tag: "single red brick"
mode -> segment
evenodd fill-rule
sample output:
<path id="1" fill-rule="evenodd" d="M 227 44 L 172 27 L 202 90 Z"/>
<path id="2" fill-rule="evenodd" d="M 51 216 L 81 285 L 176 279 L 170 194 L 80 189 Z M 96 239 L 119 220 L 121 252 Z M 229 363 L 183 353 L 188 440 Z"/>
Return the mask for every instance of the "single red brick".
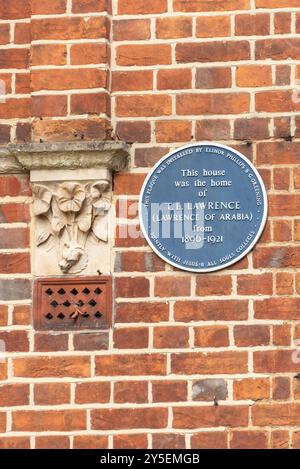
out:
<path id="1" fill-rule="evenodd" d="M 114 403 L 147 403 L 148 399 L 148 381 L 122 381 L 114 383 Z"/>
<path id="2" fill-rule="evenodd" d="M 239 275 L 237 279 L 238 284 L 237 285 L 237 290 L 238 294 L 243 295 L 271 295 L 273 291 L 273 285 L 272 274 L 266 273 L 267 274 L 253 275 Z"/>
<path id="3" fill-rule="evenodd" d="M 270 396 L 270 380 L 267 378 L 244 378 L 246 379 L 234 380 L 233 385 L 233 395 L 235 400 L 245 400 L 249 399 L 254 400 L 268 399 Z"/>
<path id="4" fill-rule="evenodd" d="M 99 435 L 75 435 L 74 438 L 73 448 L 76 449 L 90 449 L 94 450 L 95 448 L 98 449 L 107 449 L 108 447 L 108 438 L 107 436 Z"/>
<path id="5" fill-rule="evenodd" d="M 129 354 L 101 356 L 95 356 L 96 368 L 96 375 L 99 376 L 119 376 L 117 375 L 124 376 L 130 375 L 134 376 L 161 375 L 166 375 L 166 355 L 155 353 L 157 354 L 143 354 L 133 355 Z"/>
<path id="6" fill-rule="evenodd" d="M 31 24 L 31 33 L 33 41 L 40 40 L 64 40 L 87 39 L 93 39 L 108 38 L 109 28 L 108 19 L 104 16 L 93 16 L 85 18 L 70 16 L 68 17 L 45 18 L 41 19 L 32 19 Z"/>
<path id="7" fill-rule="evenodd" d="M 117 116 L 122 117 L 159 117 L 163 115 L 171 115 L 171 96 L 165 95 L 132 95 L 128 96 L 116 96 L 116 110 Z"/>
<path id="8" fill-rule="evenodd" d="M 145 434 L 122 434 L 118 435 L 114 435 L 113 438 L 113 445 L 114 449 L 144 449 L 148 448 L 148 444 L 147 435 Z"/>
<path id="9" fill-rule="evenodd" d="M 195 115 L 218 114 L 238 114 L 248 112 L 250 104 L 249 95 L 246 93 L 227 93 L 217 94 L 213 93 L 201 94 L 187 94 L 183 93 L 178 95 L 176 101 L 176 107 L 178 115 L 189 115 L 193 114 Z"/>
<path id="10" fill-rule="evenodd" d="M 110 382 L 84 382 L 76 384 L 75 397 L 75 403 L 78 404 L 103 403 L 108 403 L 110 399 Z"/>
<path id="11" fill-rule="evenodd" d="M 29 384 L 19 384 L 15 383 L 10 385 L 0 385 L 0 406 L 10 407 L 15 406 L 29 405 Z"/>
<path id="12" fill-rule="evenodd" d="M 39 432 L 47 430 L 50 431 L 67 431 L 86 430 L 86 410 L 50 410 L 48 411 L 16 411 L 12 413 L 12 427 L 13 431 L 34 432 Z"/>
<path id="13" fill-rule="evenodd" d="M 175 16 L 173 17 L 164 17 L 156 19 L 156 37 L 160 39 L 172 39 L 190 37 L 192 36 L 192 18 L 183 16 L 181 17 Z"/>
<path id="14" fill-rule="evenodd" d="M 116 52 L 116 62 L 118 66 L 135 66 L 166 65 L 172 63 L 171 52 L 171 46 L 168 44 L 142 44 L 144 45 L 136 44 L 131 44 L 129 45 L 121 45 L 117 47 Z"/>
<path id="15" fill-rule="evenodd" d="M 268 444 L 267 433 L 262 432 L 258 431 L 242 431 L 236 430 L 231 433 L 230 442 L 230 449 L 268 449 Z"/>
<path id="16" fill-rule="evenodd" d="M 167 321 L 169 316 L 169 307 L 167 302 L 148 302 L 146 303 L 142 302 L 137 303 L 118 303 L 116 306 L 116 321 L 121 323 L 144 322 L 155 323 L 165 321 Z"/>
<path id="17" fill-rule="evenodd" d="M 124 349 L 131 349 L 148 348 L 148 337 L 149 333 L 148 328 L 144 327 L 145 328 L 138 327 L 136 328 L 125 328 L 115 329 L 113 333 L 113 343 L 115 348 Z"/>
<path id="18" fill-rule="evenodd" d="M 227 435 L 225 431 L 223 432 L 211 431 L 213 432 L 204 432 L 194 433 L 191 438 L 191 449 L 227 449 Z"/>
<path id="19" fill-rule="evenodd" d="M 273 378 L 272 383 L 272 398 L 278 400 L 286 400 L 290 398 L 291 385 L 289 377 L 279 376 Z"/>
<path id="20" fill-rule="evenodd" d="M 221 373 L 223 374 L 244 373 L 248 370 L 247 356 L 247 352 L 237 352 L 229 351 L 227 352 L 212 352 L 206 353 L 200 352 L 180 353 L 171 355 L 171 372 L 177 374 L 200 374 L 217 374 Z"/>
<path id="21" fill-rule="evenodd" d="M 28 335 L 27 331 L 19 330 L 15 330 L 7 331 L 1 330 L 0 333 L 0 340 L 5 342 L 5 351 L 8 352 L 28 352 L 29 350 L 29 342 Z"/>
<path id="22" fill-rule="evenodd" d="M 86 356 L 81 357 L 79 356 L 69 356 L 67 357 L 54 356 L 50 357 L 39 357 L 17 358 L 14 359 L 14 377 L 76 377 L 81 378 L 90 376 L 90 357 Z"/>
<path id="23" fill-rule="evenodd" d="M 144 428 L 149 428 L 153 429 L 160 428 L 166 428 L 167 424 L 168 408 L 125 408 L 123 409 L 96 409 L 91 411 L 92 428 L 96 430 L 110 430 Z"/>
<path id="24" fill-rule="evenodd" d="M 178 402 L 187 400 L 187 381 L 152 381 L 152 390 L 153 402 Z"/>
<path id="25" fill-rule="evenodd" d="M 70 447 L 70 441 L 68 436 L 63 436 L 61 435 L 57 436 L 53 435 L 49 436 L 37 436 L 35 439 L 35 449 L 69 449 Z"/>
<path id="26" fill-rule="evenodd" d="M 157 121 L 155 128 L 156 138 L 157 142 L 161 143 L 172 142 L 181 142 L 190 141 L 192 134 L 192 126 L 190 121 L 185 121 L 171 120 L 165 121 Z"/>
<path id="27" fill-rule="evenodd" d="M 248 301 L 242 300 L 221 300 L 213 301 L 215 300 L 200 301 L 192 300 L 190 301 L 176 301 L 174 308 L 175 320 L 187 322 L 205 320 L 243 320 L 248 318 Z"/>
<path id="28" fill-rule="evenodd" d="M 67 12 L 66 11 L 66 0 L 51 0 L 50 4 L 48 0 L 31 0 L 31 10 L 33 15 L 55 14 L 59 14 Z"/>
<path id="29" fill-rule="evenodd" d="M 112 71 L 112 91 L 135 91 L 152 90 L 153 82 L 153 70 L 141 70 L 133 71 Z"/>
<path id="30" fill-rule="evenodd" d="M 187 327 L 183 326 L 170 327 L 164 326 L 159 327 L 154 327 L 154 348 L 184 348 L 188 347 L 189 343 L 189 331 Z"/>
<path id="31" fill-rule="evenodd" d="M 176 47 L 176 59 L 178 63 L 203 62 L 227 62 L 245 60 L 250 60 L 250 47 L 248 41 L 214 41 L 212 42 L 198 42 L 200 43 L 191 42 L 179 43 Z"/>
<path id="32" fill-rule="evenodd" d="M 210 119 L 208 120 L 200 120 L 196 122 L 196 139 L 201 140 L 225 140 L 230 138 L 230 121 L 223 119 Z"/>
<path id="33" fill-rule="evenodd" d="M 234 337 L 236 346 L 247 347 L 263 345 L 270 345 L 270 331 L 269 326 L 261 325 L 241 325 L 239 326 L 234 326 Z"/>
<path id="34" fill-rule="evenodd" d="M 116 134 L 120 140 L 126 141 L 128 143 L 145 143 L 150 142 L 151 138 L 151 127 L 150 122 L 142 121 L 122 121 L 117 123 L 116 128 Z"/>
<path id="35" fill-rule="evenodd" d="M 199 275 L 196 279 L 196 295 L 200 296 L 213 295 L 230 295 L 232 290 L 232 278 L 228 275 L 224 276 L 214 275 Z"/>
<path id="36" fill-rule="evenodd" d="M 171 69 L 159 70 L 157 74 L 157 87 L 159 90 L 170 89 L 188 89 L 192 87 L 191 80 L 192 82 L 192 74 L 191 69 Z"/>
<path id="37" fill-rule="evenodd" d="M 74 349 L 77 350 L 87 351 L 104 350 L 108 350 L 109 336 L 108 331 L 98 331 L 100 332 L 92 333 L 88 332 L 84 333 L 75 334 L 73 339 L 74 343 Z"/>
<path id="38" fill-rule="evenodd" d="M 122 15 L 125 14 L 131 14 L 135 15 L 140 14 L 148 14 L 163 13 L 167 11 L 167 0 L 154 0 L 150 2 L 144 2 L 144 0 L 120 0 L 118 3 L 118 14 Z"/>
<path id="39" fill-rule="evenodd" d="M 109 52 L 107 44 L 95 43 L 84 43 L 82 44 L 75 44 L 71 45 L 71 54 L 70 52 L 71 60 L 71 65 L 94 64 L 107 64 L 109 56 Z"/>
<path id="40" fill-rule="evenodd" d="M 224 426 L 224 427 L 247 426 L 248 422 L 248 406 L 204 406 L 192 407 L 173 407 L 173 428 L 180 429 L 185 429 L 204 428 Z"/>
<path id="41" fill-rule="evenodd" d="M 173 434 L 175 433 L 169 434 L 162 433 L 158 434 L 152 434 L 152 448 L 155 449 L 184 449 L 186 448 L 185 443 L 185 435 L 181 434 Z"/>
<path id="42" fill-rule="evenodd" d="M 225 326 L 203 326 L 194 328 L 195 336 L 195 346 L 200 347 L 225 347 L 229 345 L 229 341 L 228 328 Z"/>
<path id="43" fill-rule="evenodd" d="M 174 11 L 192 12 L 227 11 L 242 10 L 246 10 L 250 8 L 249 0 L 223 0 L 220 2 L 213 2 L 210 0 L 195 0 L 187 2 L 186 0 L 174 0 Z"/>
<path id="44" fill-rule="evenodd" d="M 70 404 L 70 385 L 67 383 L 39 383 L 34 385 L 34 401 L 36 405 L 51 405 Z"/>
<path id="45" fill-rule="evenodd" d="M 128 20 L 117 20 L 113 22 L 113 37 L 114 41 L 121 41 L 126 40 L 124 41 L 137 40 L 145 40 L 150 39 L 150 19 L 130 19 Z"/>
<path id="46" fill-rule="evenodd" d="M 204 38 L 213 37 L 211 38 L 220 37 L 224 37 L 231 36 L 231 27 L 230 16 L 198 16 L 196 19 L 196 37 Z"/>
<path id="47" fill-rule="evenodd" d="M 31 65 L 35 66 L 40 65 L 66 65 L 67 53 L 66 45 L 62 44 L 33 44 L 31 48 Z"/>
<path id="48" fill-rule="evenodd" d="M 280 404 L 274 403 L 270 404 L 266 403 L 264 404 L 257 404 L 252 407 L 252 418 L 254 426 L 291 426 L 298 425 L 298 419 L 300 408 L 299 403 L 286 403 Z"/>

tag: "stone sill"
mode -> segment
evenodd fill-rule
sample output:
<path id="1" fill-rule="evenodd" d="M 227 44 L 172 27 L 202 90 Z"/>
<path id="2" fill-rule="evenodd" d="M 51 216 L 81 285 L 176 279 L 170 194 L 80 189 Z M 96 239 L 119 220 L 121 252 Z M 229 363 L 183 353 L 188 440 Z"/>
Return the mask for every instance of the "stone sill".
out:
<path id="1" fill-rule="evenodd" d="M 106 168 L 112 172 L 116 172 L 126 170 L 128 166 L 129 154 L 130 146 L 123 142 L 109 141 L 90 141 L 86 142 L 70 142 L 48 143 L 10 144 L 0 149 L 0 173 L 18 173 L 29 172 L 33 170 L 39 170 L 60 169 L 71 170 L 93 168 Z"/>

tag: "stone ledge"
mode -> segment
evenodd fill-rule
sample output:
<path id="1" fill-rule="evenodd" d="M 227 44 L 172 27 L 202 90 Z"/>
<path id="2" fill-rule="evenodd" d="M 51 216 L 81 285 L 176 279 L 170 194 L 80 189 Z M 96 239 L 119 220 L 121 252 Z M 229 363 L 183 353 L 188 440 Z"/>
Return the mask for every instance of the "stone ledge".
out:
<path id="1" fill-rule="evenodd" d="M 18 173 L 41 169 L 45 170 L 50 169 L 65 169 L 106 168 L 113 172 L 125 170 L 128 166 L 128 161 L 130 146 L 123 142 L 107 141 L 90 141 L 86 142 L 70 142 L 48 143 L 10 144 L 5 148 L 0 149 L 0 173 Z"/>

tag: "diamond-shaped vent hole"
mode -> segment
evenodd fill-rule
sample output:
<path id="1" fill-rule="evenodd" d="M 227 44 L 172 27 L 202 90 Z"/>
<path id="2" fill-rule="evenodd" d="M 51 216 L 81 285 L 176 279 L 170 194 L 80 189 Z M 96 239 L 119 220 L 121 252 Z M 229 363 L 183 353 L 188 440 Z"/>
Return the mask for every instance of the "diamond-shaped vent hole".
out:
<path id="1" fill-rule="evenodd" d="M 98 310 L 95 314 L 95 317 L 100 318 L 102 315 Z"/>
<path id="2" fill-rule="evenodd" d="M 49 313 L 46 315 L 44 316 L 49 320 L 51 320 L 53 317 L 54 316 L 50 313 Z"/>
<path id="3" fill-rule="evenodd" d="M 91 300 L 87 303 L 90 303 L 88 304 L 94 307 L 97 303 L 96 302 L 93 298 L 92 300 Z"/>
<path id="4" fill-rule="evenodd" d="M 53 307 L 56 308 L 58 305 L 58 303 L 54 300 L 49 304 Z"/>
<path id="5" fill-rule="evenodd" d="M 78 307 L 80 307 L 84 306 L 84 302 L 81 300 L 80 300 L 76 303 Z"/>
<path id="6" fill-rule="evenodd" d="M 83 317 L 86 317 L 84 318 L 91 316 L 89 314 L 85 312 L 83 315 Z"/>
<path id="7" fill-rule="evenodd" d="M 50 297 L 53 293 L 54 292 L 50 289 L 52 288 L 48 288 L 46 291 L 46 292 Z"/>
<path id="8" fill-rule="evenodd" d="M 83 289 L 83 292 L 86 296 L 87 295 L 91 292 L 90 291 L 87 287 Z"/>
<path id="9" fill-rule="evenodd" d="M 66 316 L 62 313 L 60 313 L 60 315 L 59 313 L 57 317 L 60 319 L 64 319 L 65 317 Z"/>
<path id="10" fill-rule="evenodd" d="M 66 293 L 64 289 L 62 288 L 61 287 L 58 291 L 58 292 L 60 295 L 64 295 Z"/>
<path id="11" fill-rule="evenodd" d="M 76 288 L 74 288 L 71 290 L 71 294 L 75 296 L 78 294 L 78 290 L 77 292 Z"/>
<path id="12" fill-rule="evenodd" d="M 94 293 L 99 294 L 103 293 L 102 292 L 102 290 L 101 289 L 97 287 L 94 291 Z"/>
<path id="13" fill-rule="evenodd" d="M 67 299 L 63 304 L 65 307 L 69 307 L 71 304 Z"/>

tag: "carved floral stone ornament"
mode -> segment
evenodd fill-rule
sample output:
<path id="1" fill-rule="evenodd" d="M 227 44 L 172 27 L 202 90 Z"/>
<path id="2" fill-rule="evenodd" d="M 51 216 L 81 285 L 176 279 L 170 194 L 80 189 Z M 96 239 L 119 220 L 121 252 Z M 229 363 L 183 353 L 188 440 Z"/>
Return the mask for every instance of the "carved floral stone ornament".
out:
<path id="1" fill-rule="evenodd" d="M 108 212 L 111 206 L 110 197 L 108 193 L 110 182 L 104 179 L 91 183 L 81 184 L 77 182 L 67 182 L 56 184 L 52 188 L 37 184 L 33 184 L 33 209 L 36 220 L 35 241 L 37 248 L 47 242 L 49 250 L 56 249 L 58 264 L 62 272 L 75 274 L 83 271 L 88 263 L 88 253 L 86 247 L 88 239 L 95 244 L 108 241 Z"/>
<path id="2" fill-rule="evenodd" d="M 114 215 L 111 204 L 112 196 L 112 180 L 115 173 L 126 169 L 128 164 L 129 146 L 121 142 L 93 141 L 84 142 L 33 143 L 16 145 L 10 143 L 0 154 L 0 173 L 29 173 L 33 192 L 31 234 L 33 274 L 37 276 L 55 276 L 64 274 L 97 275 L 100 270 L 102 274 L 109 274 L 112 270 L 112 250 L 110 233 L 114 231 L 112 224 Z"/>

